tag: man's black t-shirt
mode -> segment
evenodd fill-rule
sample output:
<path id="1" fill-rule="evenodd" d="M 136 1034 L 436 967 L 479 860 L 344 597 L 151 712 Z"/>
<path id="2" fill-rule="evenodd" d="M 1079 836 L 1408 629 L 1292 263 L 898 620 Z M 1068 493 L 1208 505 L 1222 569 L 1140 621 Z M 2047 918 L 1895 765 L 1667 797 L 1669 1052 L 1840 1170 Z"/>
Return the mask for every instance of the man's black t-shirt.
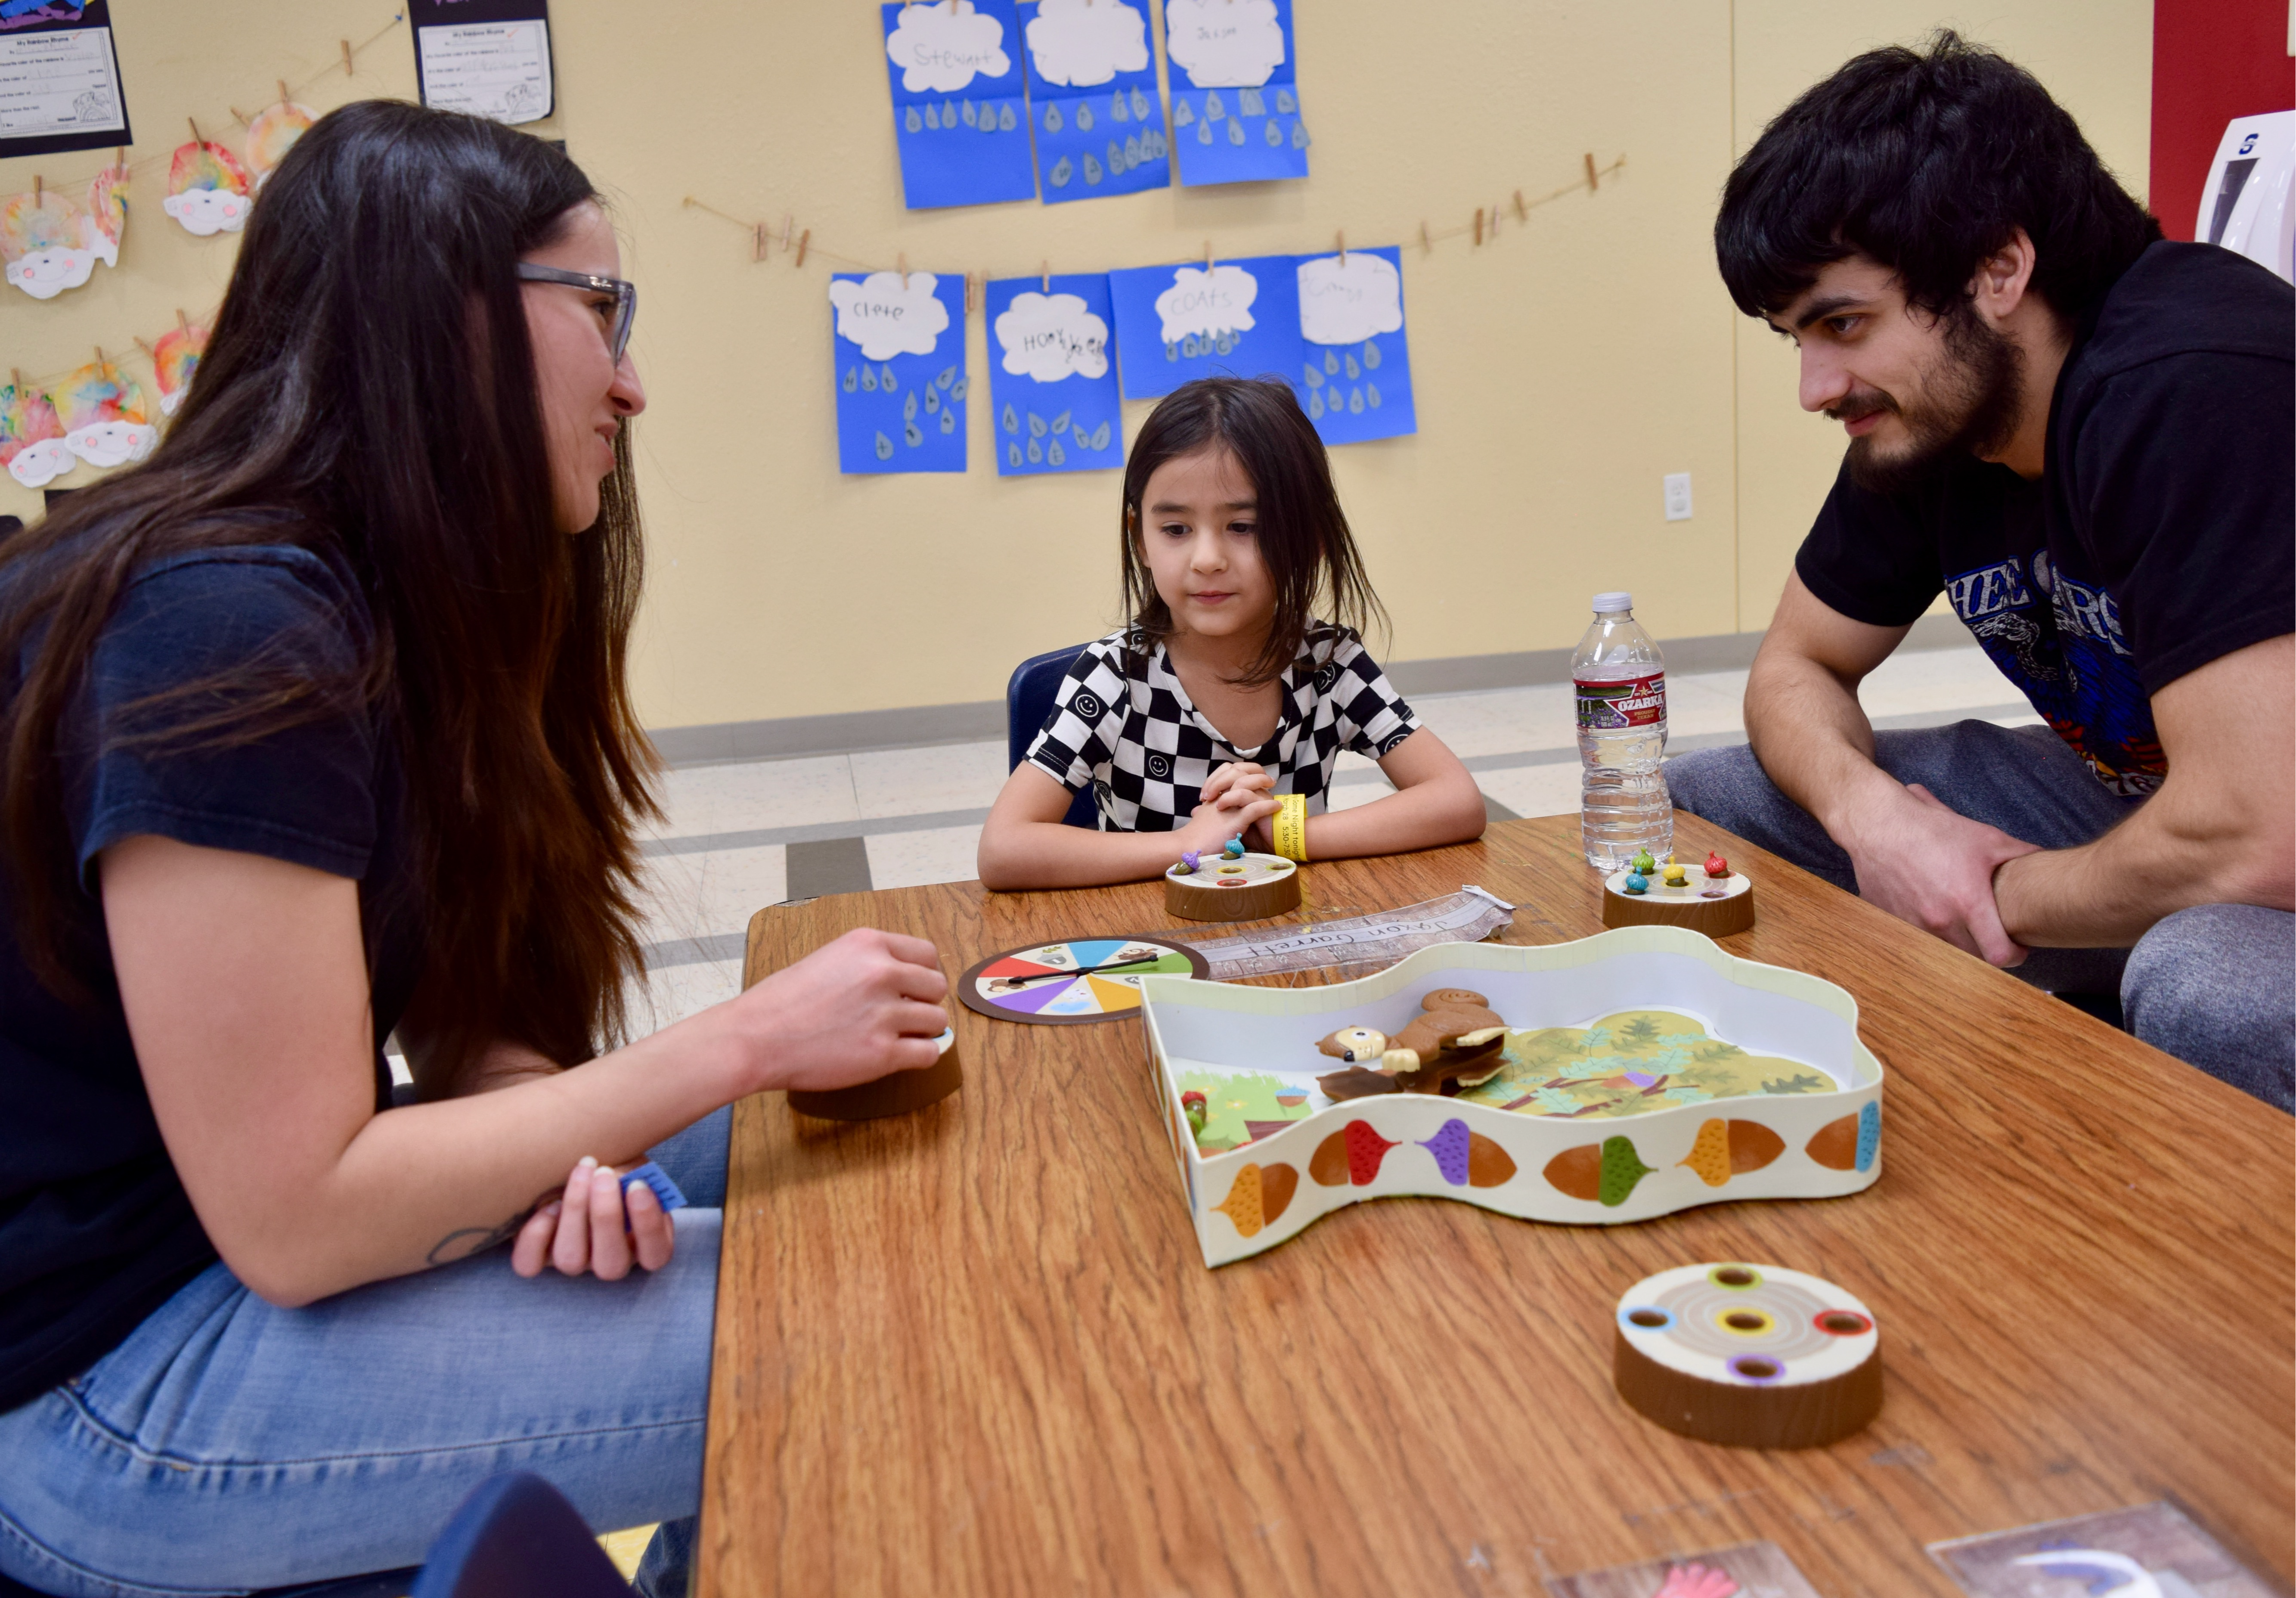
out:
<path id="1" fill-rule="evenodd" d="M 355 670 L 370 642 L 370 614 L 356 584 L 332 563 L 297 546 L 269 545 L 174 556 L 139 571 L 101 637 L 85 682 L 59 733 L 67 817 L 84 892 L 97 895 L 96 855 L 109 845 L 140 833 L 279 858 L 358 881 L 373 1004 L 378 1107 L 386 1104 L 390 1080 L 379 1051 L 411 994 L 421 953 L 401 769 L 395 742 L 370 712 L 329 715 L 234 749 L 176 748 L 144 740 L 166 725 L 131 708 L 170 689 L 250 669 L 334 677 Z M 160 1137 L 107 956 L 92 1009 L 66 1005 L 33 979 L 16 940 L 12 907 L 0 896 L 0 1411 L 17 1405 L 100 1358 L 189 1278 L 217 1259 Z M 5 692 L 18 692 L 25 660 L 6 661 Z M 138 742 L 119 744 L 131 723 Z"/>
<path id="2" fill-rule="evenodd" d="M 2149 706 L 2152 693 L 2210 661 L 2296 627 L 2296 294 L 2264 267 L 2214 246 L 2162 242 L 2149 247 L 2080 327 L 2053 397 L 2043 478 L 2030 483 L 2005 466 L 1960 456 L 1917 490 L 1883 496 L 1855 488 L 1844 469 L 1797 557 L 1796 570 L 1811 594 L 1844 616 L 1878 627 L 1904 627 L 1921 616 L 1940 590 L 1994 660 L 2112 792 L 2137 798 L 2157 790 L 2168 769 Z"/>

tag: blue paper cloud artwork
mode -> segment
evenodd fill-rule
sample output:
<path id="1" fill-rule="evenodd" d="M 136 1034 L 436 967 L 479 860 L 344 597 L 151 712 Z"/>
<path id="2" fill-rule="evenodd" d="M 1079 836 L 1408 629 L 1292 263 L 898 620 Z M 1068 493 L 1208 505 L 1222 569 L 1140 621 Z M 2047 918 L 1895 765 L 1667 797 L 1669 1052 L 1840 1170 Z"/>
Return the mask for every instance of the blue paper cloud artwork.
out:
<path id="1" fill-rule="evenodd" d="M 885 4 L 881 7 L 906 208 L 927 209 L 1033 199 L 1036 188 L 1018 23 L 1013 0 L 932 0 L 922 4 Z"/>
<path id="2" fill-rule="evenodd" d="M 1301 110 L 1295 66 L 1292 0 L 1167 0 L 1164 8 L 1171 93 L 1171 133 L 1181 183 L 1190 186 L 1306 177 L 1310 139 Z"/>
<path id="3" fill-rule="evenodd" d="M 990 281 L 985 303 L 990 328 L 990 391 L 998 472 L 1005 476 L 1122 468 L 1124 441 L 1107 276 L 1078 275 Z"/>
<path id="4" fill-rule="evenodd" d="M 1325 444 L 1336 445 L 1415 433 L 1416 424 L 1402 294 L 1399 250 L 1391 247 L 1299 258 L 1295 267 L 1303 358 L 1294 385 Z"/>
<path id="5" fill-rule="evenodd" d="M 1298 388 L 1304 365 L 1299 322 L 1296 257 L 1275 256 L 1218 262 L 1206 267 L 1190 265 L 1121 270 L 1109 275 L 1119 339 L 1122 394 L 1129 399 L 1159 398 L 1191 380 L 1216 375 L 1284 377 Z"/>
<path id="6" fill-rule="evenodd" d="M 828 292 L 835 313 L 833 345 L 840 468 L 843 473 L 964 472 L 967 465 L 963 279 L 926 272 L 834 275 Z"/>
<path id="7" fill-rule="evenodd" d="M 1123 0 L 1034 0 L 1020 8 L 1040 194 L 1047 204 L 1169 186 L 1169 140 L 1143 9 Z"/>

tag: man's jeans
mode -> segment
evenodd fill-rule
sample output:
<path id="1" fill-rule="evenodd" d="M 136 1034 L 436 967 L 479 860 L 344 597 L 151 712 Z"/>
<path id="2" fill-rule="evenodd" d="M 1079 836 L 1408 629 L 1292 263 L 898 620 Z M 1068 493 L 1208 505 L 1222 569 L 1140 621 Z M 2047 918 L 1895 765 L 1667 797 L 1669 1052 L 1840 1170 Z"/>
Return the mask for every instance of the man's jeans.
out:
<path id="1" fill-rule="evenodd" d="M 298 1310 L 272 1307 L 217 1265 L 201 1273 L 82 1375 L 0 1416 L 0 1570 L 44 1592 L 93 1598 L 230 1593 L 418 1564 L 463 1499 L 485 1479 L 516 1469 L 543 1474 L 602 1531 L 697 1514 L 730 1114 L 719 1110 L 653 1151 L 691 1204 L 673 1213 L 677 1242 L 668 1266 L 619 1281 L 513 1274 L 506 1247 L 460 1263 L 356 1289 Z M 664 1526 L 641 1569 L 641 1590 L 680 1593 L 691 1539 L 691 1521 Z"/>
<path id="2" fill-rule="evenodd" d="M 2130 950 L 2036 950 L 2013 973 L 2053 993 L 2103 994 L 2118 990 L 2129 1029 L 2146 1042 L 2285 1110 L 2296 1097 L 2296 915 L 2247 905 L 2204 905 L 2159 921 Z M 1900 783 L 1922 784 L 1952 810 L 2046 849 L 2087 844 L 2133 813 L 2140 803 L 2109 794 L 2063 741 L 2046 726 L 2005 727 L 1966 720 L 1948 726 L 1876 734 L 1876 762 Z M 1849 857 L 1814 818 L 1775 788 L 1747 746 L 1695 751 L 1668 761 L 1664 773 L 1675 803 L 1853 892 L 1857 889 Z"/>

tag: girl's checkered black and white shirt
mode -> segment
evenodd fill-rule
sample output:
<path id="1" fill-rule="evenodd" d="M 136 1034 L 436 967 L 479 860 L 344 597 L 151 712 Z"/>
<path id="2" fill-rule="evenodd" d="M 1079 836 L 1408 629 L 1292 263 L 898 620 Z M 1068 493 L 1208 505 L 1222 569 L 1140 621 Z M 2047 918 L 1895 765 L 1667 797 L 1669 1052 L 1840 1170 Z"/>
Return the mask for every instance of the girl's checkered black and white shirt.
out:
<path id="1" fill-rule="evenodd" d="M 1086 646 L 1061 684 L 1055 707 L 1025 758 L 1071 791 L 1093 785 L 1102 831 L 1171 831 L 1186 824 L 1211 772 L 1225 763 L 1259 763 L 1275 778 L 1275 791 L 1308 795 L 1309 814 L 1322 814 L 1338 753 L 1343 749 L 1376 759 L 1392 751 L 1421 725 L 1352 630 L 1313 623 L 1298 660 L 1283 674 L 1281 718 L 1273 737 L 1257 750 L 1238 750 L 1193 707 L 1159 642 L 1144 656 L 1144 673 L 1134 674 L 1142 659 L 1122 628 Z"/>

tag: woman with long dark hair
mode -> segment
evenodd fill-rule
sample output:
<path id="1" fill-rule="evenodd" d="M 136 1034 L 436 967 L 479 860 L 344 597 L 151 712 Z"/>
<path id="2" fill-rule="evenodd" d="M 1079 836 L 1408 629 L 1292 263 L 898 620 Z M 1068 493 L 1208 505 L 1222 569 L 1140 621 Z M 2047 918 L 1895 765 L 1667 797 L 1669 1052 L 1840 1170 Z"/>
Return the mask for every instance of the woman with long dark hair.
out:
<path id="1" fill-rule="evenodd" d="M 626 348 L 636 299 L 592 185 L 562 153 L 485 121 L 378 101 L 339 110 L 303 137 L 265 189 L 183 414 L 149 463 L 79 493 L 0 552 L 0 1572 L 59 1594 L 237 1591 L 412 1563 L 472 1485 L 507 1468 L 544 1472 L 601 1527 L 690 1516 L 697 1504 L 728 1102 L 762 1088 L 840 1086 L 931 1062 L 945 986 L 929 944 L 858 932 L 691 1020 L 622 1046 L 624 993 L 642 971 L 633 895 L 649 759 L 623 676 L 642 564 L 626 425 L 644 402 Z M 693 1203 L 672 1215 L 617 1173 L 652 1150 Z M 395 1109 L 381 1045 L 395 1032 L 414 1072 L 420 1102 Z"/>

